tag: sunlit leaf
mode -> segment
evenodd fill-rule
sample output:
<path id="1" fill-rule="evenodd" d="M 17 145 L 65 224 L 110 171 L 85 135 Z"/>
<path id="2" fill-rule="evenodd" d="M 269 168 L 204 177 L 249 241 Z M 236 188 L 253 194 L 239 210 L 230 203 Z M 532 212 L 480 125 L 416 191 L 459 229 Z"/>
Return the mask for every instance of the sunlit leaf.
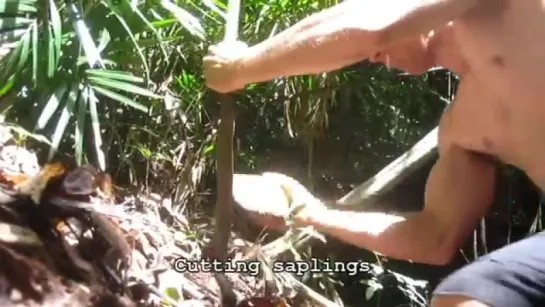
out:
<path id="1" fill-rule="evenodd" d="M 178 290 L 174 287 L 169 287 L 165 289 L 165 294 L 169 297 L 175 300 L 176 301 L 180 300 L 181 296 Z"/>
<path id="2" fill-rule="evenodd" d="M 40 116 L 37 122 L 36 129 L 40 130 L 45 128 L 51 117 L 59 106 L 61 100 L 64 95 L 67 88 L 66 84 L 61 84 L 54 93 L 49 99 Z"/>
<path id="3" fill-rule="evenodd" d="M 32 79 L 35 83 L 37 82 L 38 74 L 38 51 L 39 53 L 38 46 L 38 32 L 39 30 L 37 21 L 35 21 L 32 28 L 32 56 L 33 54 L 32 61 Z"/>
<path id="4" fill-rule="evenodd" d="M 37 1 L 29 0 L 0 0 L 0 13 L 7 14 L 11 14 L 32 13 L 37 12 L 38 8 L 35 3 Z"/>
<path id="5" fill-rule="evenodd" d="M 54 56 L 54 66 L 55 68 L 61 55 L 61 49 L 62 29 L 61 18 L 59 14 L 58 8 L 55 3 L 55 0 L 49 0 L 49 12 L 51 20 L 51 26 L 53 34 L 53 38 L 55 49 L 55 53 L 49 56 Z"/>
<path id="6" fill-rule="evenodd" d="M 203 4 L 213 11 L 219 15 L 225 20 L 227 19 L 227 14 L 223 11 L 211 0 L 202 0 Z"/>
<path id="7" fill-rule="evenodd" d="M 0 29 L 1 31 L 5 31 L 11 29 L 25 27 L 23 26 L 28 25 L 34 22 L 34 19 L 32 19 L 21 17 L 1 17 L 0 20 Z"/>
<path id="8" fill-rule="evenodd" d="M 130 83 L 109 79 L 96 77 L 95 77 L 88 77 L 88 80 L 92 82 L 93 84 L 102 85 L 115 89 L 124 91 L 133 94 L 142 95 L 157 99 L 161 98 L 161 97 L 146 89 L 137 86 Z"/>
<path id="9" fill-rule="evenodd" d="M 161 0 L 161 5 L 166 9 L 170 11 L 176 18 L 187 30 L 201 39 L 204 40 L 206 39 L 206 35 L 204 29 L 197 18 L 193 16 L 188 12 L 168 0 Z"/>
<path id="10" fill-rule="evenodd" d="M 29 55 L 31 34 L 30 32 L 27 32 L 21 39 L 20 43 L 22 44 L 19 60 L 16 71 L 21 71 L 28 58 Z"/>
<path id="11" fill-rule="evenodd" d="M 82 14 L 74 3 L 69 3 L 68 8 L 72 22 L 76 30 L 79 40 L 82 45 L 88 61 L 90 67 L 93 68 L 97 64 L 104 66 L 100 53 L 97 48 L 89 32 L 89 30 L 81 16 Z"/>
<path id="12" fill-rule="evenodd" d="M 107 89 L 97 86 L 92 86 L 93 89 L 97 92 L 121 103 L 134 108 L 143 112 L 148 112 L 148 108 L 144 106 L 125 96 L 116 93 Z"/>
<path id="13" fill-rule="evenodd" d="M 16 76 L 12 75 L 0 90 L 0 97 L 2 97 L 8 93 L 13 87 L 15 83 L 15 77 Z"/>
<path id="14" fill-rule="evenodd" d="M 3 72 L 1 72 L 2 74 L 0 78 L 0 84 L 4 82 L 12 73 L 13 75 L 13 67 L 17 61 L 20 56 L 24 43 L 25 42 L 21 41 L 17 44 L 17 47 L 11 52 L 9 56 L 1 61 L 3 67 L 2 68 Z M 24 31 L 28 33 L 26 30 Z"/>
<path id="15" fill-rule="evenodd" d="M 104 29 L 101 33 L 101 34 L 99 42 L 99 46 L 97 47 L 100 52 L 102 52 L 110 42 L 111 41 L 111 37 L 110 34 L 107 29 Z"/>
<path id="16" fill-rule="evenodd" d="M 86 115 L 88 99 L 81 94 L 77 101 L 77 108 L 78 108 L 76 120 L 75 131 L 75 151 L 76 161 L 78 165 L 82 165 L 83 149 L 83 142 L 85 134 L 85 127 Z"/>
<path id="17" fill-rule="evenodd" d="M 52 78 L 55 70 L 56 61 L 55 60 L 54 39 L 53 31 L 49 27 L 48 29 L 48 33 L 47 60 L 48 58 L 47 67 L 47 74 L 48 78 Z"/>
<path id="18" fill-rule="evenodd" d="M 50 150 L 48 156 L 48 160 L 52 159 L 57 151 L 71 116 L 72 116 L 75 103 L 78 98 L 79 94 L 78 88 L 78 84 L 74 84 L 71 89 L 67 96 L 66 102 L 63 108 L 56 127 L 52 137 Z"/>
<path id="19" fill-rule="evenodd" d="M 7 127 L 16 133 L 23 136 L 24 137 L 29 137 L 37 141 L 44 143 L 48 145 L 52 145 L 48 138 L 44 136 L 43 135 L 30 132 L 21 127 L 13 125 L 8 125 Z"/>
<path id="20" fill-rule="evenodd" d="M 20 38 L 20 36 L 24 35 L 28 30 L 29 29 L 16 29 L 14 30 L 5 32 L 1 32 L 0 35 L 0 46 L 5 43 L 7 42 L 11 42 L 15 41 Z"/>
<path id="21" fill-rule="evenodd" d="M 98 100 L 95 95 L 93 89 L 87 86 L 83 93 L 88 102 L 91 117 L 93 134 L 94 140 L 95 150 L 99 164 L 100 169 L 104 171 L 106 168 L 105 155 L 102 149 L 102 141 L 100 129 L 100 119 L 99 121 L 97 106 Z"/>
<path id="22" fill-rule="evenodd" d="M 204 149 L 203 154 L 204 156 L 209 155 L 213 153 L 215 149 L 215 145 L 213 144 L 212 144 L 208 146 Z"/>
<path id="23" fill-rule="evenodd" d="M 90 75 L 123 81 L 127 81 L 137 83 L 143 83 L 144 79 L 140 77 L 135 76 L 132 74 L 128 72 L 123 71 L 119 71 L 100 69 L 89 69 L 85 72 Z"/>

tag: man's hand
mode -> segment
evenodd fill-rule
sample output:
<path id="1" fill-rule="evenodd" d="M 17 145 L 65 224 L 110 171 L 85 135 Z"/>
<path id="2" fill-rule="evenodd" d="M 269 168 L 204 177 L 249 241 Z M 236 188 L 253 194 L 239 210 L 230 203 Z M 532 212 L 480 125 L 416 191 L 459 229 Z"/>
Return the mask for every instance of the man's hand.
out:
<path id="1" fill-rule="evenodd" d="M 250 215 L 250 219 L 256 224 L 280 231 L 286 231 L 286 219 L 304 225 L 304 221 L 306 217 L 318 211 L 326 210 L 324 203 L 310 193 L 303 185 L 293 178 L 280 173 L 270 172 L 266 172 L 262 174 L 235 174 L 233 184 L 233 196 L 236 203 Z"/>
<path id="2" fill-rule="evenodd" d="M 244 43 L 239 41 L 237 42 L 226 42 L 211 46 L 208 51 L 208 55 L 203 58 L 203 68 L 207 86 L 216 91 L 222 93 L 226 93 L 238 90 L 243 88 L 247 85 L 244 80 L 241 64 L 241 60 L 249 47 Z"/>

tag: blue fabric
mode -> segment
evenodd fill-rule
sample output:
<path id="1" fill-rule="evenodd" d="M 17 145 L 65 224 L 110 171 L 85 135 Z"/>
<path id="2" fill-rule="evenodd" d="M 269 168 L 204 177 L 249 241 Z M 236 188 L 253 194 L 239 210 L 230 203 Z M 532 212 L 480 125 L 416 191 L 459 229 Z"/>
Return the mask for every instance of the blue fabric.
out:
<path id="1" fill-rule="evenodd" d="M 502 248 L 487 255 L 453 273 L 441 282 L 434 291 L 434 295 L 460 295 L 467 296 L 493 307 L 540 307 L 545 306 L 545 233 L 542 232 Z"/>

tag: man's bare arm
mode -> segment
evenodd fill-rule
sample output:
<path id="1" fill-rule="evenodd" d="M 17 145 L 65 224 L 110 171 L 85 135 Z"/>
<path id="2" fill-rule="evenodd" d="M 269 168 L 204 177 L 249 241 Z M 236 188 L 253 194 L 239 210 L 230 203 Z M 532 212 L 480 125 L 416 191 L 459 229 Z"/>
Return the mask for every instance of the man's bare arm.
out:
<path id="1" fill-rule="evenodd" d="M 250 48 L 248 53 L 240 60 L 240 78 L 247 83 L 266 81 L 281 76 L 286 76 L 312 74 L 335 70 L 354 63 L 371 56 L 390 45 L 404 38 L 428 32 L 434 28 L 444 24 L 461 15 L 474 6 L 480 0 L 350 0 L 310 16 L 277 35 Z"/>
<path id="2" fill-rule="evenodd" d="M 324 232 L 357 246 L 375 251 L 394 258 L 433 264 L 443 264 L 448 263 L 459 247 L 475 227 L 481 217 L 485 215 L 493 200 L 495 177 L 495 165 L 488 160 L 458 147 L 453 147 L 441 152 L 441 157 L 431 171 L 426 187 L 425 207 L 422 212 L 400 215 L 378 213 L 351 212 L 327 209 L 317 212 L 302 213 L 298 220 L 303 224 L 312 225 Z"/>

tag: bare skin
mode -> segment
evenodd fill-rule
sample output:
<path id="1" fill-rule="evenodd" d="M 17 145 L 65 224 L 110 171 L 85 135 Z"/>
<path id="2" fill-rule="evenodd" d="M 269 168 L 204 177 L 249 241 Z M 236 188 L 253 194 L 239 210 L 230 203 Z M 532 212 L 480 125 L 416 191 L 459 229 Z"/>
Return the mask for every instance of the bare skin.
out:
<path id="1" fill-rule="evenodd" d="M 439 147 L 440 157 L 430 173 L 427 184 L 424 211 L 403 215 L 340 211 L 323 208 L 303 211 L 298 217 L 299 222 L 310 225 L 355 245 L 393 257 L 434 264 L 443 264 L 448 262 L 488 210 L 493 199 L 495 180 L 495 166 L 492 156 L 524 170 L 537 185 L 545 190 L 545 167 L 542 156 L 545 146 L 542 141 L 545 130 L 543 95 L 545 80 L 542 76 L 545 71 L 545 36 L 545 2 L 538 0 L 460 0 L 396 1 L 397 11 L 392 13 L 385 8 L 392 4 L 389 0 L 376 1 L 360 1 L 359 20 L 363 20 L 335 28 L 334 23 L 350 23 L 350 13 L 342 13 L 340 6 L 310 17 L 279 35 L 249 49 L 247 53 L 233 61 L 236 65 L 228 72 L 238 77 L 225 82 L 213 71 L 204 69 L 210 87 L 226 91 L 235 90 L 249 83 L 265 81 L 281 76 L 309 74 L 334 70 L 366 58 L 419 74 L 434 66 L 441 66 L 457 72 L 462 78 L 455 100 L 441 118 L 439 130 Z M 438 296 L 433 299 L 432 306 L 482 307 L 486 305 L 462 296 Z M 214 51 L 205 61 L 215 61 Z M 400 2 L 408 6 L 399 8 Z"/>

